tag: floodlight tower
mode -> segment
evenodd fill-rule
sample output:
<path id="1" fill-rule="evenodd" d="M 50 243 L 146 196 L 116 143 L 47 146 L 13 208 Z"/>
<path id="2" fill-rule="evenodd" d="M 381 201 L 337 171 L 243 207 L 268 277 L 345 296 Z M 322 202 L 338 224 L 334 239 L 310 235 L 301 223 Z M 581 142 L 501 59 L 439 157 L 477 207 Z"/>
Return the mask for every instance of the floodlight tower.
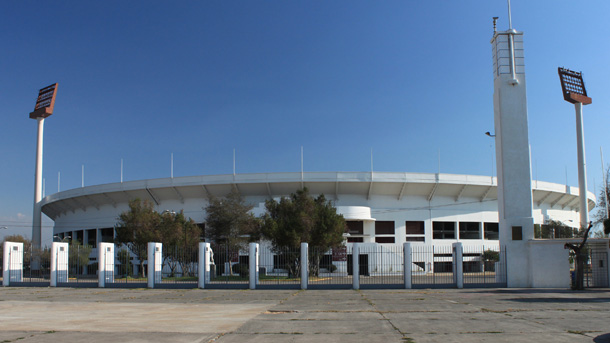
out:
<path id="1" fill-rule="evenodd" d="M 35 190 L 32 229 L 32 247 L 41 249 L 41 206 L 40 202 L 42 199 L 42 172 L 43 142 L 44 119 L 51 115 L 53 111 L 58 84 L 56 83 L 41 89 L 40 88 L 34 111 L 29 114 L 31 119 L 36 119 L 38 123 L 37 145 L 36 158 L 35 181 Z"/>
<path id="2" fill-rule="evenodd" d="M 558 72 L 561 83 L 564 100 L 574 104 L 576 114 L 577 148 L 579 192 L 580 206 L 580 229 L 586 229 L 589 221 L 588 217 L 587 194 L 586 165 L 584 146 L 584 133 L 582 111 L 583 105 L 587 105 L 592 103 L 592 99 L 588 97 L 581 72 L 577 72 L 559 67 Z"/>
<path id="3" fill-rule="evenodd" d="M 532 189 L 531 184 L 531 168 L 529 144 L 525 73 L 524 66 L 523 33 L 513 29 L 510 14 L 510 1 L 509 4 L 509 30 L 500 32 L 496 30 L 496 16 L 494 20 L 494 34 L 491 40 L 493 54 L 494 90 L 494 116 L 498 189 L 499 236 L 500 245 L 507 248 L 507 287 L 531 287 L 532 277 L 529 266 L 529 250 L 528 241 L 534 238 Z"/>

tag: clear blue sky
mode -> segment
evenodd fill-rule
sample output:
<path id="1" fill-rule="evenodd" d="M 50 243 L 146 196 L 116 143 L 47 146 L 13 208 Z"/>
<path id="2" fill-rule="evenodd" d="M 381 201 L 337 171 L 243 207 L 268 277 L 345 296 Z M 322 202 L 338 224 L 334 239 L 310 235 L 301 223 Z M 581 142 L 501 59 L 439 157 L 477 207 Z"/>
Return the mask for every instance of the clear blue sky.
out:
<path id="1" fill-rule="evenodd" d="M 371 148 L 376 171 L 437 172 L 439 150 L 442 173 L 491 175 L 493 140 L 483 134 L 493 130 L 493 89 L 491 44 L 493 16 L 499 16 L 498 29 L 508 29 L 506 1 L 365 1 L 100 1 L 7 1 L 0 4 L 1 71 L 0 101 L 3 123 L 0 127 L 0 226 L 8 226 L 0 234 L 31 234 L 35 153 L 36 121 L 29 119 L 39 88 L 59 82 L 55 112 L 45 123 L 44 175 L 47 195 L 57 191 L 59 171 L 62 190 L 81 187 L 81 166 L 85 164 L 85 186 L 120 181 L 120 162 L 123 158 L 125 181 L 170 176 L 170 154 L 174 152 L 174 176 L 232 173 L 233 148 L 237 156 L 237 173 L 300 171 L 300 146 L 304 146 L 304 171 L 370 171 Z M 584 108 L 589 190 L 601 185 L 600 145 L 610 161 L 610 144 L 608 140 L 610 100 L 610 27 L 607 23 L 610 5 L 606 0 L 577 2 L 512 0 L 514 29 L 525 32 L 525 55 L 533 176 L 544 181 L 566 183 L 577 187 L 575 122 L 573 106 L 563 100 L 557 73 L 558 65 L 583 72 L 593 104 Z M 45 219 L 47 236 L 52 221 Z"/>

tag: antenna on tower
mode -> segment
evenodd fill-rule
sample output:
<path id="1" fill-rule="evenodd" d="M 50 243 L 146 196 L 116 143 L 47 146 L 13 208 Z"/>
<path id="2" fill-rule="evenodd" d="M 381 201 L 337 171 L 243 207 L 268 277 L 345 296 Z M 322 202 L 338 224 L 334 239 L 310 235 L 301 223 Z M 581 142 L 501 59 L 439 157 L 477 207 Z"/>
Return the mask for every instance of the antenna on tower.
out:
<path id="1" fill-rule="evenodd" d="M 493 28 L 494 34 L 497 33 L 497 20 L 500 18 L 498 17 L 493 17 Z"/>
<path id="2" fill-rule="evenodd" d="M 509 30 L 512 30 L 512 22 L 511 9 L 511 5 L 510 0 L 507 0 L 508 4 L 508 14 L 509 26 Z"/>

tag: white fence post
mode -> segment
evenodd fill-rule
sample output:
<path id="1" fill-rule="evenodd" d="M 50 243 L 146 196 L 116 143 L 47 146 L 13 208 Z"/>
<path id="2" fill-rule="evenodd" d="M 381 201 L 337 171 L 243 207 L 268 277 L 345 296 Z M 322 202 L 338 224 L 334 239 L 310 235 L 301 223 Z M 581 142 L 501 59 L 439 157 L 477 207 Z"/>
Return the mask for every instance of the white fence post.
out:
<path id="1" fill-rule="evenodd" d="M 114 243 L 104 243 L 100 242 L 98 245 L 98 287 L 103 288 L 106 286 L 106 283 L 114 283 Z"/>
<path id="2" fill-rule="evenodd" d="M 304 242 L 300 245 L 301 250 L 300 254 L 301 264 L 301 288 L 302 290 L 306 290 L 308 286 L 308 281 L 309 271 L 308 264 L 309 266 L 308 253 L 308 243 Z"/>
<path id="3" fill-rule="evenodd" d="M 198 287 L 204 289 L 207 282 L 209 282 L 210 276 L 209 277 L 210 267 L 210 243 L 201 242 L 199 243 L 198 264 Z"/>
<path id="4" fill-rule="evenodd" d="M 454 274 L 454 280 L 456 284 L 457 288 L 462 289 L 464 284 L 463 281 L 463 247 L 461 242 L 457 242 L 452 244 L 453 250 L 453 258 L 454 264 L 453 262 L 454 268 L 453 267 Z"/>
<path id="5" fill-rule="evenodd" d="M 406 242 L 403 244 L 404 266 L 404 285 L 405 289 L 412 289 L 412 247 L 410 242 Z"/>
<path id="6" fill-rule="evenodd" d="M 353 272 L 352 271 L 353 277 L 353 289 L 357 291 L 360 287 L 359 272 L 360 271 L 359 266 L 359 252 L 360 244 L 356 243 L 353 244 L 352 252 Z"/>
<path id="7" fill-rule="evenodd" d="M 155 283 L 161 283 L 162 263 L 162 243 L 148 242 L 148 257 L 147 284 L 148 288 L 154 288 Z"/>
<path id="8" fill-rule="evenodd" d="M 259 270 L 258 272 L 259 264 L 259 243 L 250 243 L 249 246 L 249 289 L 254 290 L 258 282 L 259 276 Z"/>
<path id="9" fill-rule="evenodd" d="M 9 242 L 4 242 L 3 255 L 3 287 L 9 286 L 11 282 L 22 282 L 23 272 L 23 243 Z"/>
<path id="10" fill-rule="evenodd" d="M 50 287 L 57 287 L 57 283 L 64 283 L 68 282 L 68 261 L 69 255 L 68 253 L 69 247 L 68 243 L 57 242 L 53 242 L 51 246 L 50 263 Z"/>

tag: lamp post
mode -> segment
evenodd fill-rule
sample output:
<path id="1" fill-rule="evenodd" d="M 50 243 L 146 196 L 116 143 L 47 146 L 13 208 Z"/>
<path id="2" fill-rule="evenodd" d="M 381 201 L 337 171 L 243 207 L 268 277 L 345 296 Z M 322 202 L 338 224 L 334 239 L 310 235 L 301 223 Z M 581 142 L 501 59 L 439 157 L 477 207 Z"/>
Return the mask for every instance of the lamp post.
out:
<path id="1" fill-rule="evenodd" d="M 584 145 L 584 133 L 582 111 L 583 105 L 587 105 L 592 103 L 592 99 L 587 96 L 587 92 L 584 83 L 581 72 L 577 72 L 560 67 L 558 69 L 564 100 L 575 105 L 576 119 L 577 147 L 578 163 L 579 187 L 580 209 L 580 229 L 586 229 L 588 224 L 587 188 L 586 171 L 586 163 Z"/>
<path id="2" fill-rule="evenodd" d="M 73 237 L 69 236 L 61 237 L 57 235 L 53 236 L 53 238 L 54 242 L 56 239 L 60 242 L 66 242 L 64 241 L 70 239 Z"/>

